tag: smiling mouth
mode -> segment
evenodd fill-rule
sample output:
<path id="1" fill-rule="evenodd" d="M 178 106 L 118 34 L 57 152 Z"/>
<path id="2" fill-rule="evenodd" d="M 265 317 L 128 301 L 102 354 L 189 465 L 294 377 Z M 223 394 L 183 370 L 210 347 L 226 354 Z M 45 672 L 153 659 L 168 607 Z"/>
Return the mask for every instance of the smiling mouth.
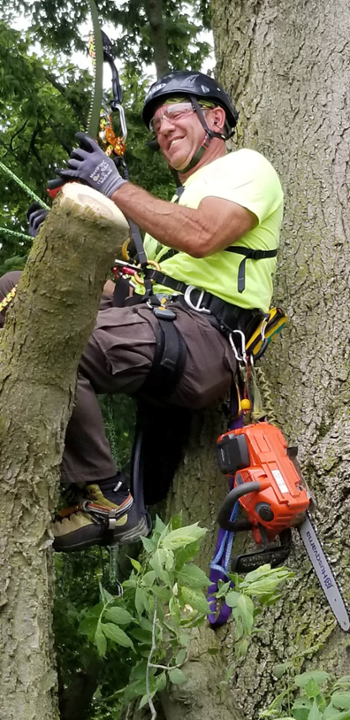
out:
<path id="1" fill-rule="evenodd" d="M 183 138 L 177 138 L 173 140 L 172 140 L 170 144 L 169 143 L 169 148 L 167 149 L 171 150 L 173 146 L 179 143 Z"/>

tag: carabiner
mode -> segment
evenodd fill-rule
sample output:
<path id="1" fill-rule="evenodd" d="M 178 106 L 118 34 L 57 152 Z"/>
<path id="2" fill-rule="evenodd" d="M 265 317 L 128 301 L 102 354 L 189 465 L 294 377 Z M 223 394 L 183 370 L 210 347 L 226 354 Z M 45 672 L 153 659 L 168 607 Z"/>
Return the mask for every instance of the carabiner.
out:
<path id="1" fill-rule="evenodd" d="M 237 361 L 238 362 L 247 366 L 246 342 L 244 333 L 240 330 L 235 330 L 230 333 L 229 337 L 229 341 Z M 240 350 L 242 354 L 239 354 L 238 350 L 234 341 L 233 336 L 234 334 L 238 334 L 240 336 L 241 346 Z"/>
<path id="2" fill-rule="evenodd" d="M 119 104 L 115 104 L 114 108 L 116 109 L 114 110 L 118 110 L 120 120 L 120 124 L 122 133 L 122 142 L 125 143 L 127 138 L 127 129 L 125 115 L 124 108 Z"/>
<path id="3" fill-rule="evenodd" d="M 161 268 L 158 262 L 152 260 L 148 260 L 147 262 L 147 266 L 151 266 L 155 268 L 155 269 L 159 271 L 162 269 Z M 143 285 L 144 285 L 144 279 L 140 277 L 139 273 L 135 271 L 134 279 L 138 284 Z M 139 264 L 139 269 L 141 269 L 141 267 Z"/>

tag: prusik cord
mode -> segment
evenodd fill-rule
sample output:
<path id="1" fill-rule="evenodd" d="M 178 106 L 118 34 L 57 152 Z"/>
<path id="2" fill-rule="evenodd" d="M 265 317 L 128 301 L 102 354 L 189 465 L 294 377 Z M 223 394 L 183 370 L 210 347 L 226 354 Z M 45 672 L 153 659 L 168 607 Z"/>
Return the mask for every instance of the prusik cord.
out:
<path id="1" fill-rule="evenodd" d="M 28 194 L 45 209 L 49 209 L 48 205 L 45 204 L 43 200 L 42 200 L 22 181 L 8 168 L 0 160 L 0 168 L 6 173 Z"/>

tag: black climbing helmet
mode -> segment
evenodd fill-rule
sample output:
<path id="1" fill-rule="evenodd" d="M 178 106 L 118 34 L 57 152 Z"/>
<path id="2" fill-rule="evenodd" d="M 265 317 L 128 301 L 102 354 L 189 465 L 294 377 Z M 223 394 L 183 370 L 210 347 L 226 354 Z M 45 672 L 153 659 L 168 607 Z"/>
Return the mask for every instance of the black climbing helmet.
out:
<path id="1" fill-rule="evenodd" d="M 214 134 L 223 139 L 227 139 L 231 134 L 237 123 L 238 117 L 238 113 L 233 104 L 229 96 L 216 80 L 200 72 L 182 71 L 174 71 L 165 75 L 153 83 L 146 96 L 143 109 L 142 117 L 148 128 L 152 118 L 157 108 L 164 101 L 168 98 L 175 95 L 188 96 L 197 100 L 203 99 L 215 102 L 215 104 L 222 107 L 226 113 L 226 121 L 229 131 L 224 138 L 218 134 Z"/>

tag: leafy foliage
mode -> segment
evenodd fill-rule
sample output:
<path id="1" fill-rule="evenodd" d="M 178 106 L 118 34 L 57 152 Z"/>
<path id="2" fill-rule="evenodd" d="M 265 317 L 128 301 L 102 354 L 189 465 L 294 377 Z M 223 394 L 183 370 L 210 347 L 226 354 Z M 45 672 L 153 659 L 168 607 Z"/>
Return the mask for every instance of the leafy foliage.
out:
<path id="1" fill-rule="evenodd" d="M 350 720 L 350 676 L 345 676 L 337 680 L 335 676 L 323 670 L 312 670 L 299 674 L 295 674 L 289 678 L 288 686 L 271 704 L 269 708 L 260 714 L 259 718 L 270 718 L 274 720 Z M 286 673 L 290 673 L 293 661 L 276 666 L 275 671 L 276 676 L 280 677 Z M 285 713 L 281 712 L 285 707 Z"/>
<path id="2" fill-rule="evenodd" d="M 1 124 L 0 129 L 0 160 L 43 199 L 47 200 L 46 188 L 48 180 L 55 177 L 55 168 L 64 165 L 75 142 L 75 133 L 86 127 L 93 83 L 90 72 L 76 68 L 71 59 L 73 50 L 87 51 L 87 39 L 82 36 L 80 23 L 87 19 L 89 12 L 89 2 L 71 2 L 63 3 L 59 0 L 46 0 L 39 2 L 9 0 L 6 4 L 2 2 L 2 19 L 0 23 L 0 81 L 2 92 L 0 103 Z M 109 22 L 114 28 L 116 62 L 121 74 L 128 129 L 128 141 L 126 157 L 131 179 L 135 179 L 139 185 L 165 199 L 172 195 L 174 184 L 161 157 L 145 147 L 150 135 L 141 120 L 141 111 L 146 88 L 150 83 L 150 78 L 145 72 L 145 63 L 149 64 L 154 60 L 149 24 L 144 4 L 134 0 L 116 4 L 110 0 L 98 2 L 101 26 Z M 197 38 L 200 31 L 209 24 L 206 0 L 193 0 L 189 3 L 168 0 L 163 4 L 170 66 L 175 68 L 186 67 L 198 68 L 209 53 L 209 45 Z M 6 234 L 6 229 L 27 234 L 26 210 L 31 201 L 17 184 L 0 170 L 0 191 L 2 199 L 0 210 L 0 273 L 23 267 L 30 245 L 30 240 Z M 20 8 L 29 24 L 25 34 L 10 27 Z M 40 42 L 40 57 L 33 48 L 33 42 Z M 8 258 L 11 264 L 4 265 Z"/>
<path id="3" fill-rule="evenodd" d="M 68 639 L 60 611 L 58 615 L 62 636 L 57 634 L 59 642 L 64 648 L 63 660 L 66 669 L 69 658 L 70 671 L 64 673 L 64 683 L 68 685 L 78 668 L 87 667 L 93 656 L 101 659 L 92 712 L 94 720 L 104 718 L 108 707 L 117 719 L 120 707 L 135 701 L 141 707 L 146 704 L 169 683 L 181 684 L 186 682 L 186 664 L 189 654 L 192 629 L 205 622 L 209 605 L 204 593 L 210 583 L 206 575 L 194 562 L 200 542 L 207 531 L 196 524 L 182 528 L 181 516 L 174 516 L 167 526 L 157 517 L 152 537 L 142 539 L 143 553 L 138 560 L 131 558 L 132 572 L 117 593 L 112 585 L 107 589 L 106 578 L 92 594 L 91 601 L 81 601 L 82 593 L 72 586 L 68 608 Z M 233 608 L 235 637 L 238 657 L 246 652 L 250 636 L 255 632 L 255 619 L 264 603 L 272 601 L 274 590 L 292 574 L 282 568 L 277 572 L 265 566 L 259 574 L 251 573 L 243 579 L 235 576 L 236 587 L 233 592 L 231 583 L 222 586 L 218 595 L 228 601 Z M 269 588 L 266 593 L 261 592 L 264 583 Z M 89 571 L 93 574 L 96 567 L 93 563 Z M 79 623 L 79 633 L 77 637 L 76 628 Z"/>

